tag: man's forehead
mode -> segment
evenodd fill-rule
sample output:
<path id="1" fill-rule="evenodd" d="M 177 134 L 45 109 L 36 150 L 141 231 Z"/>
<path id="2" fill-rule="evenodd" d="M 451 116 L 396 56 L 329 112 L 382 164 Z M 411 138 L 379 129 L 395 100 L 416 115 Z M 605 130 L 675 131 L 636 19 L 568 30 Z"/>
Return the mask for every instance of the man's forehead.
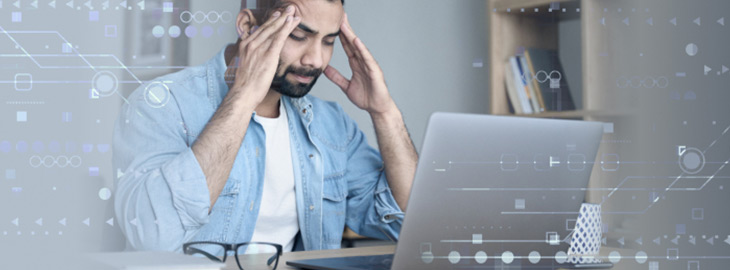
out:
<path id="1" fill-rule="evenodd" d="M 320 0 L 281 0 L 281 6 L 294 5 L 297 9 L 296 16 L 302 16 L 302 24 L 307 26 L 313 30 L 326 34 L 337 32 L 342 21 L 344 13 L 344 10 L 340 1 Z"/>

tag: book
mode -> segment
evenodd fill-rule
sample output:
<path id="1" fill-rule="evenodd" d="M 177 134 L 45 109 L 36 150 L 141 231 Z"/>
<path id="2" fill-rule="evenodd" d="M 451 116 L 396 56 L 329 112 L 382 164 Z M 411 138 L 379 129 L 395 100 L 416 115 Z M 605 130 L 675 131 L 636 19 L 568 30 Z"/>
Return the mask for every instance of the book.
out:
<path id="1" fill-rule="evenodd" d="M 539 85 L 535 79 L 535 71 L 533 66 L 526 52 L 520 57 L 523 61 L 523 67 L 527 67 L 523 72 L 529 86 L 537 98 L 538 103 L 539 107 L 538 112 L 542 112 L 546 111 L 545 102 L 544 98 L 540 89 Z"/>
<path id="2" fill-rule="evenodd" d="M 504 63 L 505 75 L 505 87 L 510 103 L 511 107 L 515 113 L 520 114 L 524 113 L 521 106 L 520 99 L 517 93 L 517 89 L 515 85 L 514 76 L 511 65 L 509 60 Z"/>
<path id="3" fill-rule="evenodd" d="M 509 58 L 510 65 L 512 69 L 513 79 L 515 83 L 515 86 L 520 105 L 524 114 L 532 114 L 533 112 L 528 91 L 524 85 L 522 78 L 518 60 L 516 56 L 514 56 Z"/>
<path id="4" fill-rule="evenodd" d="M 528 66 L 532 66 L 532 70 L 535 72 L 533 79 L 539 90 L 544 101 L 546 111 L 555 111 L 576 110 L 567 81 L 566 75 L 560 62 L 557 51 L 553 50 L 532 48 L 527 48 L 524 54 L 528 63 Z"/>
<path id="5" fill-rule="evenodd" d="M 529 94 L 532 107 L 534 112 L 540 112 L 544 111 L 544 106 L 541 106 L 541 98 L 538 94 L 540 91 L 533 87 L 533 84 L 532 84 L 534 77 L 530 71 L 525 57 L 522 55 L 518 55 L 519 62 L 521 70 L 521 75 L 522 81 L 526 90 Z"/>

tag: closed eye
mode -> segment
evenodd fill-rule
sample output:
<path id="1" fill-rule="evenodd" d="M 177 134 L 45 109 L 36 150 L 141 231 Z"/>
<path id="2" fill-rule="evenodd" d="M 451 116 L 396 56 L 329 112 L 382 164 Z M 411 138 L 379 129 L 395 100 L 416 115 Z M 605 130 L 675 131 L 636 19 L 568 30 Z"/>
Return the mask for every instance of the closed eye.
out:
<path id="1" fill-rule="evenodd" d="M 289 37 L 294 40 L 297 41 L 303 41 L 307 38 L 305 37 L 299 37 L 293 34 L 290 34 Z"/>

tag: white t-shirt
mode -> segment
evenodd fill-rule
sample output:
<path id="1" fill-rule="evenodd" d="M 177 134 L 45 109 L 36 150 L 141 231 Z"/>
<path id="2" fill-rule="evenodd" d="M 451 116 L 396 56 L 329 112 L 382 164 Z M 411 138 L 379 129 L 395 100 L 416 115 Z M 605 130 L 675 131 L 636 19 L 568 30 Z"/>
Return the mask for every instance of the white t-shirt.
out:
<path id="1" fill-rule="evenodd" d="M 254 116 L 255 120 L 263 126 L 266 137 L 265 145 L 266 149 L 265 168 L 262 201 L 251 242 L 268 242 L 280 244 L 285 252 L 292 251 L 296 235 L 299 231 L 298 216 L 296 207 L 295 186 L 287 115 L 284 106 L 284 102 L 280 100 L 279 113 L 279 118 L 269 118 Z M 253 251 L 248 253 L 257 253 Z"/>

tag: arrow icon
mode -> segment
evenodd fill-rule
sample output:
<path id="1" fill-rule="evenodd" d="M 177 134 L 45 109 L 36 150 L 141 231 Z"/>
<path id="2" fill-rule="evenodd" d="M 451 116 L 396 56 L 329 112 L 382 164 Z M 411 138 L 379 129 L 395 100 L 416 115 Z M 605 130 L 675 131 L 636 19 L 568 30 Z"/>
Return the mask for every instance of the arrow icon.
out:
<path id="1" fill-rule="evenodd" d="M 616 241 L 621 244 L 621 246 L 625 245 L 625 238 L 623 237 L 620 238 Z"/>
<path id="2" fill-rule="evenodd" d="M 145 10 L 145 1 L 143 0 L 137 3 L 138 7 L 139 5 L 140 10 Z"/>
<path id="3" fill-rule="evenodd" d="M 696 25 L 700 26 L 701 24 L 701 17 L 699 17 L 694 20 L 693 21 Z"/>
<path id="4" fill-rule="evenodd" d="M 676 236 L 675 238 L 670 241 L 676 245 L 678 245 L 678 241 L 680 237 L 681 236 Z"/>
<path id="5" fill-rule="evenodd" d="M 724 18 L 725 17 L 721 17 L 721 18 L 717 20 L 717 23 L 723 26 L 725 25 Z"/>
<path id="6" fill-rule="evenodd" d="M 19 218 L 16 218 L 10 222 L 16 226 L 16 227 L 19 226 Z"/>
<path id="7" fill-rule="evenodd" d="M 122 6 L 123 8 L 127 8 L 127 1 L 126 0 L 122 2 L 121 1 L 120 6 Z"/>
<path id="8" fill-rule="evenodd" d="M 14 2 L 13 6 L 14 6 L 19 9 L 20 9 L 20 0 L 19 0 L 15 2 Z"/>
<path id="9" fill-rule="evenodd" d="M 92 10 L 94 9 L 92 5 L 91 6 L 91 1 L 86 1 L 88 2 L 84 3 L 84 6 L 88 7 L 91 11 Z"/>
<path id="10" fill-rule="evenodd" d="M 606 21 L 604 16 L 602 19 L 601 17 L 600 23 L 604 26 L 606 26 Z"/>
<path id="11" fill-rule="evenodd" d="M 73 3 L 74 1 L 73 0 L 71 1 L 66 3 L 66 7 L 67 6 L 71 8 L 74 8 L 74 3 Z"/>
<path id="12" fill-rule="evenodd" d="M 108 9 L 110 4 L 109 1 L 106 1 L 102 3 L 102 9 L 104 10 Z"/>
<path id="13" fill-rule="evenodd" d="M 652 26 L 653 26 L 653 17 L 651 17 L 647 19 L 646 22 L 648 24 Z"/>
<path id="14" fill-rule="evenodd" d="M 55 9 L 56 7 L 56 0 L 52 0 L 54 1 L 51 1 L 48 5 L 53 8 Z"/>
<path id="15" fill-rule="evenodd" d="M 640 245 L 643 245 L 643 241 L 642 237 L 639 238 L 634 241 Z"/>
<path id="16" fill-rule="evenodd" d="M 34 222 L 36 223 L 36 224 L 40 226 L 44 225 L 43 224 L 43 220 L 44 219 L 40 218 Z"/>
<path id="17" fill-rule="evenodd" d="M 628 17 L 627 17 L 622 21 L 625 25 L 629 26 L 629 22 L 630 22 Z"/>
<path id="18" fill-rule="evenodd" d="M 117 178 L 120 178 L 124 176 L 124 173 L 120 170 L 122 169 L 118 169 L 117 172 Z"/>
<path id="19" fill-rule="evenodd" d="M 730 69 L 727 69 L 729 68 L 723 65 L 722 66 L 722 74 L 727 73 L 729 70 L 730 72 Z"/>
<path id="20" fill-rule="evenodd" d="M 730 235 L 728 235 L 728 237 L 723 241 L 729 245 L 730 245 Z"/>
<path id="21" fill-rule="evenodd" d="M 38 8 L 38 0 L 36 0 L 32 2 L 31 5 L 33 8 Z"/>
<path id="22" fill-rule="evenodd" d="M 690 236 L 689 242 L 694 245 L 696 245 L 696 238 L 694 236 Z"/>
<path id="23" fill-rule="evenodd" d="M 86 218 L 86 219 L 82 221 L 82 223 L 88 226 L 90 226 L 90 218 Z"/>
<path id="24" fill-rule="evenodd" d="M 708 73 L 713 69 L 705 65 L 704 68 L 704 75 L 708 75 Z"/>
<path id="25" fill-rule="evenodd" d="M 111 226 L 114 226 L 114 218 L 110 218 L 110 219 L 106 221 L 107 224 Z"/>
<path id="26" fill-rule="evenodd" d="M 59 223 L 64 226 L 66 226 L 67 222 L 67 220 L 68 219 L 64 218 L 60 220 L 59 219 Z"/>
<path id="27" fill-rule="evenodd" d="M 710 237 L 707 241 L 709 244 L 714 245 L 714 238 L 712 237 Z"/>
<path id="28" fill-rule="evenodd" d="M 675 26 L 677 26 L 677 19 L 675 16 L 674 18 L 670 20 L 670 23 L 674 25 Z"/>
<path id="29" fill-rule="evenodd" d="M 654 243 L 658 245 L 662 244 L 661 243 L 661 239 L 662 238 L 658 237 L 652 241 L 654 242 Z"/>

